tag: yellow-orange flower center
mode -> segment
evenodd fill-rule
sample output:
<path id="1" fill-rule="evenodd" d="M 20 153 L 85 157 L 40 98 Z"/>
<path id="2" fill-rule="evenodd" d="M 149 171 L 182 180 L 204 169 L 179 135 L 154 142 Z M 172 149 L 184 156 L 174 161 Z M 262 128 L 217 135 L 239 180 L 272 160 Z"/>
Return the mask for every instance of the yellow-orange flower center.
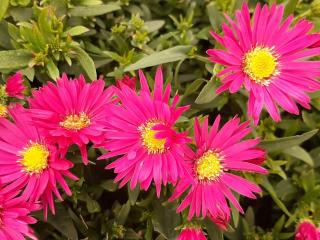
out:
<path id="1" fill-rule="evenodd" d="M 278 65 L 277 58 L 274 54 L 270 48 L 262 47 L 257 47 L 245 54 L 243 62 L 243 69 L 246 74 L 250 77 L 250 79 L 260 84 L 264 85 L 268 85 L 270 82 L 270 78 L 278 73 Z"/>
<path id="2" fill-rule="evenodd" d="M 199 180 L 214 180 L 220 176 L 223 170 L 223 168 L 221 164 L 221 156 L 217 153 L 211 150 L 210 150 L 206 152 L 197 160 L 195 170 Z"/>
<path id="3" fill-rule="evenodd" d="M 49 153 L 48 149 L 44 145 L 37 143 L 33 143 L 21 152 L 22 160 L 21 158 L 21 163 L 23 166 L 25 171 L 32 174 L 33 173 L 37 174 L 40 173 L 48 167 L 48 161 Z"/>
<path id="4" fill-rule="evenodd" d="M 2 104 L 0 104 L 0 117 L 7 117 L 8 115 L 7 106 Z"/>
<path id="5" fill-rule="evenodd" d="M 141 133 L 142 143 L 147 149 L 149 154 L 163 153 L 165 151 L 165 147 L 166 139 L 158 139 L 154 136 L 156 135 L 158 131 L 151 129 L 160 122 L 152 121 L 147 122 L 147 123 L 140 126 L 139 129 Z"/>
<path id="6" fill-rule="evenodd" d="M 89 126 L 91 122 L 89 117 L 88 115 L 84 113 L 79 113 L 81 114 L 71 114 L 66 116 L 64 120 L 65 121 L 60 122 L 60 126 L 68 130 L 80 130 Z"/>

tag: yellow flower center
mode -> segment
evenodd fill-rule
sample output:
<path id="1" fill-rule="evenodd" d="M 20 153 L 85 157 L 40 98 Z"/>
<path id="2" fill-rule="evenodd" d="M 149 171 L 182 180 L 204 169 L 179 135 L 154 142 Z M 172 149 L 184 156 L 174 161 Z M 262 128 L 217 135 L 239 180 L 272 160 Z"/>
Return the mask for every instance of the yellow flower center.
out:
<path id="1" fill-rule="evenodd" d="M 273 51 L 269 48 L 261 47 L 257 47 L 245 54 L 244 59 L 244 68 L 243 66 L 244 71 L 250 78 L 252 80 L 260 84 L 264 85 L 268 85 L 270 82 L 270 78 L 278 73 L 277 68 L 278 64 L 277 59 L 272 52 Z"/>
<path id="2" fill-rule="evenodd" d="M 60 122 L 60 126 L 68 130 L 80 130 L 89 126 L 91 121 L 87 114 L 83 113 L 79 113 L 81 114 L 72 114 L 65 117 L 64 121 Z"/>
<path id="3" fill-rule="evenodd" d="M 22 158 L 21 163 L 23 166 L 25 171 L 31 173 L 36 173 L 36 174 L 40 173 L 45 169 L 48 167 L 48 162 L 49 152 L 47 148 L 43 145 L 38 143 L 32 143 L 32 144 L 21 152 Z"/>
<path id="4" fill-rule="evenodd" d="M 223 170 L 223 168 L 221 164 L 221 158 L 218 153 L 213 152 L 215 151 L 210 150 L 205 153 L 197 160 L 196 167 L 196 173 L 198 177 L 199 180 L 214 180 L 220 176 Z"/>
<path id="5" fill-rule="evenodd" d="M 141 133 L 142 140 L 142 144 L 147 148 L 149 154 L 161 153 L 165 151 L 165 147 L 166 139 L 157 139 L 155 136 L 158 131 L 151 129 L 156 125 L 160 123 L 155 121 L 154 121 L 150 121 L 140 126 L 139 129 Z"/>
<path id="6" fill-rule="evenodd" d="M 0 117 L 4 117 L 4 118 L 8 116 L 7 106 L 6 105 L 0 104 Z"/>

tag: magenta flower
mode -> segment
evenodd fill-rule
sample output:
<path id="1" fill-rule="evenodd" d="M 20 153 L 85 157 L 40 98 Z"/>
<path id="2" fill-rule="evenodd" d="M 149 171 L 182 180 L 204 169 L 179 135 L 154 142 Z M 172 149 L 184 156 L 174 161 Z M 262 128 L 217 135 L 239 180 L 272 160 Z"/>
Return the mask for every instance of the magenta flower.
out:
<path id="1" fill-rule="evenodd" d="M 77 180 L 77 177 L 70 173 L 68 169 L 72 168 L 73 164 L 65 159 L 61 158 L 61 154 L 56 146 L 48 142 L 40 135 L 37 127 L 33 125 L 28 112 L 19 105 L 15 108 L 9 109 L 9 113 L 14 122 L 12 122 L 4 118 L 0 118 L 0 129 L 1 133 L 0 138 L 0 180 L 4 187 L 2 190 L 3 193 L 9 193 L 12 191 L 17 191 L 21 192 L 21 197 L 26 200 L 32 203 L 40 200 L 44 208 L 44 212 L 46 217 L 49 206 L 53 214 L 55 211 L 53 194 L 60 200 L 63 200 L 59 192 L 58 183 L 68 195 L 72 194 L 65 179 L 67 177 L 73 180 Z"/>
<path id="2" fill-rule="evenodd" d="M 184 229 L 183 229 L 177 238 L 177 240 L 205 240 L 207 239 L 200 227 L 198 228 L 189 227 Z"/>
<path id="3" fill-rule="evenodd" d="M 227 199 L 243 214 L 243 210 L 239 203 L 230 190 L 230 189 L 240 194 L 250 198 L 255 198 L 254 193 L 258 193 L 262 191 L 257 185 L 241 177 L 234 174 L 233 171 L 241 171 L 266 174 L 266 170 L 260 166 L 265 157 L 265 151 L 256 147 L 260 139 L 255 139 L 241 140 L 251 132 L 248 121 L 240 124 L 240 119 L 236 117 L 229 121 L 219 130 L 220 115 L 215 120 L 210 130 L 208 128 L 208 119 L 206 118 L 201 128 L 197 119 L 195 123 L 195 132 L 196 152 L 188 148 L 185 149 L 185 153 L 188 163 L 189 177 L 185 177 L 180 180 L 175 189 L 170 201 L 178 198 L 187 190 L 187 195 L 177 209 L 178 213 L 189 207 L 188 219 L 191 220 L 193 216 L 200 217 L 204 217 L 208 216 L 215 222 L 222 227 L 230 218 L 230 210 Z"/>
<path id="4" fill-rule="evenodd" d="M 84 78 L 80 75 L 79 79 L 69 80 L 65 74 L 57 82 L 57 84 L 49 83 L 38 90 L 33 92 L 33 98 L 29 98 L 30 107 L 32 114 L 32 118 L 39 128 L 44 136 L 52 142 L 57 143 L 65 153 L 70 145 L 75 144 L 79 146 L 82 156 L 84 164 L 88 164 L 88 159 L 86 146 L 90 141 L 96 144 L 101 142 L 105 133 L 104 126 L 105 118 L 108 111 L 108 105 L 111 101 L 113 94 L 111 88 L 104 90 L 105 84 L 103 80 L 97 80 L 91 83 L 86 83 Z"/>
<path id="5" fill-rule="evenodd" d="M 17 98 L 22 99 L 24 98 L 23 92 L 26 88 L 23 84 L 23 77 L 21 72 L 17 72 L 17 73 L 13 75 L 8 78 L 5 86 L 5 90 L 8 96 Z"/>
<path id="6" fill-rule="evenodd" d="M 245 88 L 249 93 L 248 113 L 253 119 L 255 124 L 258 124 L 260 113 L 264 106 L 274 121 L 281 121 L 278 105 L 286 111 L 293 114 L 300 114 L 296 102 L 305 108 L 310 109 L 310 99 L 306 92 L 313 92 L 320 89 L 320 84 L 316 79 L 320 74 L 320 61 L 310 61 L 307 59 L 320 54 L 320 47 L 308 48 L 317 42 L 318 38 L 315 34 L 310 34 L 313 24 L 305 20 L 299 20 L 296 25 L 291 27 L 293 20 L 293 15 L 282 21 L 284 9 L 283 5 L 269 7 L 265 5 L 261 8 L 258 3 L 251 22 L 248 5 L 244 4 L 241 11 L 236 11 L 236 22 L 227 16 L 230 26 L 223 24 L 222 27 L 224 37 L 212 32 L 212 35 L 226 50 L 214 49 L 209 49 L 207 52 L 212 62 L 222 64 L 226 68 L 217 75 L 222 78 L 223 85 L 217 90 L 217 94 L 228 90 L 232 93 L 237 92 L 243 84 Z"/>
<path id="7" fill-rule="evenodd" d="M 176 94 L 171 105 L 169 103 L 171 86 L 168 84 L 163 93 L 163 77 L 161 68 L 158 68 L 155 78 L 154 94 L 151 94 L 145 77 L 142 71 L 139 72 L 141 88 L 140 95 L 133 89 L 126 85 L 116 90 L 116 94 L 119 98 L 120 104 L 114 105 L 108 108 L 108 114 L 105 126 L 107 129 L 105 142 L 101 145 L 110 152 L 100 157 L 104 159 L 120 155 L 121 157 L 109 165 L 106 169 L 113 169 L 117 176 L 114 181 L 120 182 L 120 188 L 130 181 L 130 187 L 133 188 L 140 182 L 141 188 L 147 190 L 154 179 L 158 197 L 160 194 L 161 188 L 161 184 L 176 183 L 179 177 L 184 175 L 185 169 L 184 153 L 181 147 L 188 141 L 185 133 L 178 133 L 174 128 L 174 124 L 181 115 L 188 107 L 176 107 L 179 98 Z"/>
<path id="8" fill-rule="evenodd" d="M 320 240 L 320 236 L 319 235 L 316 227 L 312 222 L 308 220 L 303 220 L 305 221 L 300 222 L 298 226 L 297 227 L 295 235 L 295 240 Z"/>
<path id="9" fill-rule="evenodd" d="M 131 78 L 127 75 L 126 75 L 121 79 L 116 80 L 117 87 L 120 88 L 124 84 L 133 89 L 137 88 L 136 87 L 136 83 L 137 79 L 136 77 L 131 77 Z"/>
<path id="10" fill-rule="evenodd" d="M 29 224 L 35 224 L 38 220 L 28 215 L 33 211 L 39 210 L 40 206 L 37 204 L 29 204 L 25 202 L 23 198 L 19 197 L 15 197 L 15 194 L 9 193 L 3 194 L 0 189 L 0 240 L 22 240 L 26 237 L 31 238 L 29 239 L 37 240 L 36 235 L 35 237 L 33 230 L 29 226 Z"/>

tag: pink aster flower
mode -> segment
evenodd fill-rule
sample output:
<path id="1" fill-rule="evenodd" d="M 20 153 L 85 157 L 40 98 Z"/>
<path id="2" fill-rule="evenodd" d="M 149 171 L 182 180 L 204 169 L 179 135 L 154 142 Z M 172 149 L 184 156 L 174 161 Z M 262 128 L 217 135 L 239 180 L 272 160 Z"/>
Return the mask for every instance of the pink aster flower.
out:
<path id="1" fill-rule="evenodd" d="M 137 78 L 135 77 L 131 77 L 131 78 L 127 75 L 126 75 L 121 79 L 116 80 L 117 87 L 122 88 L 120 87 L 124 84 L 128 86 L 133 89 L 137 88 L 136 87 L 136 82 Z"/>
<path id="2" fill-rule="evenodd" d="M 75 144 L 79 146 L 82 156 L 84 164 L 88 165 L 88 159 L 86 146 L 90 141 L 97 144 L 103 140 L 105 118 L 108 111 L 108 104 L 110 103 L 113 93 L 111 88 L 104 90 L 105 84 L 103 80 L 97 80 L 87 84 L 83 76 L 73 80 L 69 80 L 65 74 L 58 80 L 56 84 L 50 82 L 46 85 L 38 90 L 32 93 L 33 97 L 29 99 L 30 107 L 32 114 L 32 118 L 39 128 L 44 136 L 52 142 L 58 143 L 65 153 L 70 145 Z"/>
<path id="3" fill-rule="evenodd" d="M 295 240 L 320 240 L 319 234 L 318 234 L 316 226 L 310 221 L 309 220 L 305 220 L 301 222 L 298 224 L 295 235 Z"/>
<path id="4" fill-rule="evenodd" d="M 194 215 L 204 217 L 208 216 L 216 222 L 227 221 L 230 219 L 230 210 L 227 199 L 243 214 L 243 210 L 231 191 L 232 190 L 244 196 L 251 198 L 255 198 L 254 193 L 258 193 L 262 191 L 257 185 L 241 177 L 234 174 L 233 171 L 242 171 L 265 174 L 268 172 L 256 163 L 262 163 L 265 157 L 265 151 L 256 147 L 260 139 L 255 139 L 241 140 L 251 132 L 248 121 L 240 124 L 240 119 L 236 117 L 229 121 L 219 130 L 220 115 L 215 120 L 210 130 L 208 132 L 208 119 L 206 118 L 201 128 L 197 119 L 195 123 L 195 131 L 196 153 L 187 147 L 185 151 L 188 164 L 189 174 L 179 181 L 170 200 L 171 201 L 177 198 L 187 191 L 187 195 L 177 209 L 178 213 L 189 207 L 188 219 L 191 220 Z"/>
<path id="5" fill-rule="evenodd" d="M 39 210 L 40 206 L 37 204 L 29 204 L 25 202 L 23 198 L 14 196 L 16 195 L 11 193 L 3 194 L 0 189 L 0 240 L 22 240 L 26 237 L 36 240 L 37 239 L 33 231 L 29 226 L 29 224 L 35 224 L 38 220 L 28 215 L 33 211 Z"/>
<path id="6" fill-rule="evenodd" d="M 236 22 L 226 15 L 226 17 L 231 25 L 223 24 L 222 29 L 225 36 L 221 36 L 213 32 L 211 34 L 226 50 L 214 49 L 210 49 L 207 51 L 211 61 L 221 64 L 226 68 L 219 73 L 223 84 L 217 91 L 217 94 L 228 90 L 232 93 L 237 92 L 243 84 L 245 88 L 249 93 L 248 113 L 253 119 L 255 124 L 258 124 L 260 113 L 264 106 L 274 121 L 281 121 L 278 105 L 286 111 L 293 114 L 300 114 L 296 102 L 305 108 L 310 109 L 310 99 L 306 92 L 313 92 L 320 89 L 320 84 L 316 79 L 320 74 L 320 61 L 308 61 L 309 58 L 320 54 L 320 47 L 308 48 L 317 42 L 318 37 L 314 34 L 309 34 L 314 25 L 306 20 L 300 20 L 293 26 L 291 26 L 294 18 L 290 16 L 282 22 L 284 7 L 283 5 L 270 7 L 257 5 L 251 22 L 248 5 L 244 4 L 241 11 L 236 11 Z"/>
<path id="7" fill-rule="evenodd" d="M 17 72 L 17 73 L 13 75 L 8 78 L 5 86 L 5 90 L 8 96 L 11 97 L 15 97 L 21 99 L 25 98 L 24 97 L 23 92 L 26 88 L 23 84 L 23 77 L 21 72 Z"/>
<path id="8" fill-rule="evenodd" d="M 185 164 L 183 151 L 181 147 L 188 141 L 185 133 L 178 133 L 174 128 L 175 122 L 188 107 L 176 107 L 180 97 L 175 96 L 171 105 L 169 103 L 171 87 L 168 84 L 163 92 L 163 77 L 161 68 L 158 68 L 156 73 L 154 90 L 153 94 L 151 93 L 144 75 L 142 71 L 139 72 L 141 88 L 140 95 L 133 89 L 125 85 L 115 91 L 121 104 L 111 106 L 108 110 L 107 120 L 105 126 L 107 129 L 105 142 L 101 145 L 110 152 L 100 158 L 108 158 L 121 155 L 121 157 L 109 165 L 106 169 L 113 169 L 117 176 L 114 181 L 119 182 L 121 187 L 130 181 L 130 187 L 134 188 L 139 182 L 142 189 L 147 190 L 153 179 L 156 186 L 157 196 L 160 196 L 161 184 L 176 183 L 177 179 L 184 174 L 184 168 Z"/>
<path id="9" fill-rule="evenodd" d="M 65 179 L 67 177 L 73 180 L 77 180 L 77 178 L 67 170 L 74 166 L 71 162 L 61 157 L 58 148 L 54 145 L 46 141 L 39 133 L 37 127 L 33 125 L 28 112 L 19 105 L 17 107 L 9 110 L 10 117 L 14 120 L 12 122 L 4 118 L 0 118 L 0 180 L 4 186 L 2 193 L 7 193 L 19 191 L 23 199 L 32 203 L 40 200 L 44 208 L 45 217 L 49 206 L 53 214 L 55 212 L 54 205 L 54 194 L 61 201 L 63 200 L 58 189 L 58 183 L 67 194 L 71 196 L 71 191 Z"/>
<path id="10" fill-rule="evenodd" d="M 187 228 L 183 229 L 177 238 L 177 240 L 205 240 L 207 239 L 204 234 L 201 228 L 197 228 L 189 227 L 191 228 Z"/>

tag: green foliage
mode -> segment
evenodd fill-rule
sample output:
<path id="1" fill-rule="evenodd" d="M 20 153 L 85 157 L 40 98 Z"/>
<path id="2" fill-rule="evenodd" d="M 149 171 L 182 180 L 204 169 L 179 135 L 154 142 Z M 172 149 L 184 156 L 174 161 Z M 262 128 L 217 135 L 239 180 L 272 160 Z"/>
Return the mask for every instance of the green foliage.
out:
<path id="1" fill-rule="evenodd" d="M 191 105 L 191 109 L 179 121 L 178 128 L 192 132 L 193 117 L 209 115 L 211 121 L 220 112 L 224 121 L 236 115 L 242 116 L 242 120 L 247 120 L 247 94 L 243 91 L 233 95 L 226 93 L 217 96 L 214 91 L 220 84 L 216 74 L 221 70 L 220 66 L 209 63 L 205 51 L 217 44 L 210 36 L 209 30 L 221 31 L 221 23 L 225 22 L 224 13 L 234 16 L 235 10 L 240 8 L 242 1 L 234 0 L 166 0 L 121 0 L 117 1 L 97 0 L 45 0 L 41 1 L 19 0 L 2 0 L 0 6 L 0 69 L 4 79 L 8 73 L 21 69 L 30 82 L 30 87 L 37 87 L 49 80 L 55 80 L 64 72 L 72 76 L 77 76 L 82 73 L 91 81 L 101 75 L 109 86 L 125 74 L 137 76 L 137 69 L 144 68 L 149 81 L 154 74 L 156 65 L 163 65 L 166 82 L 173 85 L 172 93 L 177 92 L 182 96 L 181 104 Z M 232 213 L 233 219 L 224 234 L 207 219 L 197 219 L 194 224 L 200 224 L 205 228 L 209 239 L 251 240 L 274 239 L 292 239 L 296 223 L 302 218 L 308 217 L 319 223 L 320 219 L 320 138 L 318 132 L 320 116 L 320 94 L 315 92 L 312 96 L 313 110 L 303 112 L 302 116 L 293 116 L 282 112 L 283 121 L 275 124 L 268 115 L 263 113 L 261 124 L 253 130 L 253 136 L 262 138 L 261 146 L 270 152 L 265 165 L 271 174 L 262 177 L 248 174 L 246 177 L 260 184 L 263 191 L 256 201 L 240 198 L 246 212 L 243 216 L 233 209 Z M 84 177 L 76 183 L 70 183 L 74 195 L 57 206 L 57 214 L 49 217 L 47 222 L 42 221 L 35 226 L 35 230 L 41 239 L 174 239 L 187 221 L 185 214 L 179 215 L 175 213 L 176 203 L 170 203 L 166 201 L 172 190 L 169 186 L 161 194 L 162 198 L 157 201 L 154 190 L 148 192 L 126 189 L 118 189 L 116 184 L 112 182 L 114 175 L 111 171 L 104 170 L 105 161 L 95 161 L 101 154 L 100 150 L 90 149 L 89 157 L 92 163 L 87 167 L 83 167 L 78 151 L 69 156 L 75 164 L 74 174 Z M 319 0 L 271 0 L 259 2 L 278 3 L 285 3 L 285 16 L 293 14 L 298 18 L 305 17 L 314 22 L 316 31 L 320 30 Z M 258 1 L 249 0 L 249 4 L 252 10 Z M 38 213 L 37 217 L 42 220 L 42 214 Z"/>

